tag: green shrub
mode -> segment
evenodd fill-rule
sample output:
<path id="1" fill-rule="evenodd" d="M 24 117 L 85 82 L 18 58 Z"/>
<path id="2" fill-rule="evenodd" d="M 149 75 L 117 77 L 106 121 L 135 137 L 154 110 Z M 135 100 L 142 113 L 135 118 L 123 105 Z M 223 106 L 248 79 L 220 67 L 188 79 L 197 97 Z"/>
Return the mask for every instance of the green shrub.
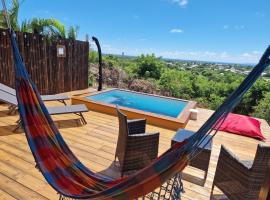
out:
<path id="1" fill-rule="evenodd" d="M 98 63 L 98 52 L 91 49 L 90 48 L 89 57 L 89 62 L 92 63 Z"/>
<path id="2" fill-rule="evenodd" d="M 107 75 L 108 79 L 107 84 L 114 84 L 108 80 L 114 80 L 113 82 L 117 83 L 119 78 L 115 71 L 123 70 L 125 75 L 124 82 L 126 87 L 134 90 L 160 94 L 184 99 L 197 101 L 199 105 L 205 108 L 216 109 L 239 85 L 246 76 L 240 74 L 212 67 L 206 64 L 201 65 L 194 67 L 190 67 L 194 64 L 186 62 L 168 62 L 164 61 L 152 54 L 153 55 L 142 55 L 137 58 L 120 56 L 104 56 L 104 61 L 107 67 L 104 71 L 108 70 Z M 269 116 L 270 110 L 270 82 L 262 78 L 261 77 L 245 95 L 241 103 L 235 108 L 234 112 L 236 113 L 248 115 L 254 113 L 256 116 L 264 118 L 270 122 Z M 97 62 L 97 54 L 93 52 L 93 54 L 89 59 Z"/>
<path id="3" fill-rule="evenodd" d="M 139 77 L 150 78 L 159 79 L 161 75 L 161 72 L 164 67 L 164 62 L 162 61 L 158 58 L 156 58 L 154 54 L 150 55 L 142 55 L 136 60 L 138 68 L 137 70 L 138 70 L 137 72 L 139 76 Z"/>
<path id="4" fill-rule="evenodd" d="M 165 70 L 162 74 L 160 78 L 159 83 L 160 88 L 164 93 L 168 93 L 175 97 L 190 99 L 193 95 L 194 92 L 192 86 L 191 78 L 191 74 L 188 72 L 181 71 L 177 70 Z"/>
<path id="5" fill-rule="evenodd" d="M 268 123 L 270 123 L 270 92 L 266 93 L 265 92 L 264 98 L 260 101 L 258 105 L 254 107 L 254 116 L 259 118 L 263 118 L 263 119 L 267 120 Z"/>

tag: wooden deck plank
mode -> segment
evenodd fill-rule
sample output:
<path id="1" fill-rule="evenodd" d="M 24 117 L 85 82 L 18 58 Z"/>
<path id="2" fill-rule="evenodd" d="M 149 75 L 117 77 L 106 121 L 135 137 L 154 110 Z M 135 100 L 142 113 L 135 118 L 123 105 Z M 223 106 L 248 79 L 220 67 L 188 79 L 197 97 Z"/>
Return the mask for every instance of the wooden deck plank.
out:
<path id="1" fill-rule="evenodd" d="M 16 198 L 15 198 L 1 189 L 0 190 L 0 199 L 3 200 L 16 200 Z"/>
<path id="2" fill-rule="evenodd" d="M 31 199 L 57 199 L 58 197 L 55 191 L 48 185 L 43 177 L 37 169 L 36 171 L 34 160 L 27 143 L 25 135 L 20 131 L 15 134 L 11 131 L 15 126 L 19 115 L 11 116 L 7 116 L 7 106 L 0 104 L 0 199 L 18 199 L 22 200 Z M 88 167 L 95 172 L 98 172 L 111 177 L 116 178 L 120 176 L 117 163 L 114 163 L 114 155 L 118 134 L 118 121 L 116 117 L 90 111 L 84 114 L 88 124 L 84 126 L 77 126 L 76 120 L 78 117 L 72 114 L 57 116 L 53 116 L 54 120 L 67 143 L 78 158 Z M 257 146 L 260 142 L 256 140 L 223 132 L 219 132 L 213 141 L 213 150 L 211 156 L 209 171 L 207 176 L 206 183 L 202 185 L 203 172 L 194 168 L 188 166 L 184 171 L 184 182 L 185 193 L 182 194 L 182 199 L 189 200 L 206 200 L 210 198 L 210 193 L 221 144 L 232 150 L 241 159 L 253 159 L 256 151 Z M 147 132 L 160 132 L 160 138 L 159 155 L 170 147 L 171 139 L 176 132 L 161 128 L 147 125 Z M 213 112 L 212 110 L 199 109 L 198 120 L 188 122 L 186 129 L 197 131 Z M 264 120 L 260 120 L 263 132 L 268 140 L 263 144 L 270 145 L 270 127 Z M 50 106 L 63 105 L 58 102 L 51 102 L 46 104 Z M 219 198 L 220 191 L 215 189 L 214 194 Z"/>
<path id="3" fill-rule="evenodd" d="M 0 186 L 1 190 L 13 197 L 20 200 L 24 199 L 43 200 L 49 200 L 43 196 L 39 193 L 38 192 L 31 189 L 27 186 L 19 183 L 13 179 L 6 176 L 1 173 L 0 174 Z"/>
<path id="4" fill-rule="evenodd" d="M 37 178 L 36 174 L 30 172 L 33 171 L 33 168 L 30 169 L 26 171 L 21 168 L 18 168 L 18 166 L 14 166 L 7 162 L 7 163 L 0 161 L 0 168 L 4 169 L 6 170 L 1 171 L 1 173 L 10 178 L 14 180 L 23 185 L 26 185 L 33 190 L 37 192 L 43 196 L 49 199 L 52 199 L 57 198 L 57 193 L 50 187 L 48 187 L 48 185 L 43 179 Z M 46 188 L 46 190 L 43 189 Z"/>

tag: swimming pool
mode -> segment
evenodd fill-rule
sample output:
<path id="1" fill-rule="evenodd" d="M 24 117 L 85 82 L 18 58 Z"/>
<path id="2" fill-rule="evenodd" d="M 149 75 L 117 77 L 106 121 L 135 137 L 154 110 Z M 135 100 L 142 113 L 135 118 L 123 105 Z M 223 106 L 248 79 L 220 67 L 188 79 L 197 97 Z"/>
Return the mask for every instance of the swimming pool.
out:
<path id="1" fill-rule="evenodd" d="M 153 113 L 176 118 L 180 113 L 186 106 L 189 103 L 186 101 L 178 100 L 174 99 L 166 98 L 158 96 L 155 96 L 132 92 L 121 90 L 116 90 L 113 90 L 86 97 L 87 98 L 91 100 L 98 101 L 105 103 L 131 108 Z"/>
<path id="2" fill-rule="evenodd" d="M 104 113 L 109 114 L 116 115 L 115 108 L 117 104 L 123 112 L 124 111 L 127 114 L 129 118 L 146 118 L 148 123 L 158 126 L 175 130 L 179 128 L 184 128 L 189 119 L 190 115 L 190 109 L 196 107 L 196 102 L 161 96 L 142 93 L 119 89 L 114 89 L 106 91 L 100 92 L 88 96 L 80 97 L 76 97 L 72 98 L 72 104 L 79 104 L 84 103 L 90 110 Z"/>

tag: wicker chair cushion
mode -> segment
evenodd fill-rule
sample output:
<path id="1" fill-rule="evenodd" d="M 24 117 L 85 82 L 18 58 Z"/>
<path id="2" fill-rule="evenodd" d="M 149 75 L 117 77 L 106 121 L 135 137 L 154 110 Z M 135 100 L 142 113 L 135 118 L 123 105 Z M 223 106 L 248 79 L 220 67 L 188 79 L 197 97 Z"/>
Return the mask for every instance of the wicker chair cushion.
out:
<path id="1" fill-rule="evenodd" d="M 250 137 L 261 140 L 265 140 L 265 138 L 262 134 L 260 128 L 260 123 L 258 120 L 247 116 L 235 114 L 230 113 L 224 122 L 219 129 L 221 131 L 223 131 L 245 136 Z"/>

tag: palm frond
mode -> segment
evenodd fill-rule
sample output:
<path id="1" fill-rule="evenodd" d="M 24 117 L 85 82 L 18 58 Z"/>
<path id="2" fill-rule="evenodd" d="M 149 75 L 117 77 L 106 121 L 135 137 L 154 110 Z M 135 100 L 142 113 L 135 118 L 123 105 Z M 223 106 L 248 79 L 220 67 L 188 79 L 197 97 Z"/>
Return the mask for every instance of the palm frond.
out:
<path id="1" fill-rule="evenodd" d="M 0 10 L 0 28 L 5 29 L 7 28 L 7 26 L 4 16 L 4 11 L 2 10 Z"/>
<path id="2" fill-rule="evenodd" d="M 12 5 L 11 7 L 7 12 L 10 22 L 11 25 L 14 30 L 18 31 L 20 29 L 18 21 L 18 17 L 19 9 L 20 6 L 18 0 L 12 0 Z M 6 11 L 2 10 L 0 12 L 1 13 L 0 20 L 0 28 L 7 29 L 8 27 L 7 23 L 4 16 L 5 12 Z"/>
<path id="3" fill-rule="evenodd" d="M 33 32 L 33 30 L 31 26 L 31 21 L 27 20 L 23 20 L 21 24 L 20 31 L 23 32 Z"/>
<path id="4" fill-rule="evenodd" d="M 77 36 L 78 36 L 79 26 L 75 26 L 74 28 L 74 26 L 70 26 L 69 30 L 68 31 L 68 38 L 71 39 L 76 40 Z"/>
<path id="5" fill-rule="evenodd" d="M 50 22 L 52 27 L 56 29 L 61 37 L 62 38 L 66 38 L 66 30 L 64 25 L 59 21 L 55 19 L 51 18 L 50 20 L 49 18 L 49 22 Z"/>
<path id="6" fill-rule="evenodd" d="M 31 21 L 31 26 L 34 33 L 37 33 L 45 35 L 54 36 L 54 37 L 56 36 L 61 38 L 65 38 L 65 27 L 62 23 L 55 19 L 52 18 L 48 19 L 34 18 Z"/>
<path id="7" fill-rule="evenodd" d="M 9 9 L 8 13 L 10 21 L 10 23 L 13 29 L 17 31 L 21 30 L 20 29 L 20 27 L 18 21 L 18 17 L 20 5 L 18 0 L 12 0 L 12 5 L 11 9 Z"/>
<path id="8" fill-rule="evenodd" d="M 8 12 L 9 17 L 12 28 L 16 31 L 28 32 L 32 32 L 49 36 L 49 37 L 57 39 L 62 38 L 66 38 L 66 31 L 65 27 L 59 20 L 52 18 L 46 19 L 38 18 L 34 18 L 30 20 L 26 20 L 26 19 L 22 21 L 21 25 L 19 25 L 18 20 L 19 11 L 20 5 L 19 0 L 12 0 L 12 5 Z M 76 26 L 77 27 L 71 26 L 67 34 L 67 37 L 71 39 L 76 39 L 78 32 L 79 28 L 80 27 Z M 4 28 L 4 29 L 8 28 L 7 24 L 4 18 L 4 11 L 0 9 L 0 28 Z"/>

